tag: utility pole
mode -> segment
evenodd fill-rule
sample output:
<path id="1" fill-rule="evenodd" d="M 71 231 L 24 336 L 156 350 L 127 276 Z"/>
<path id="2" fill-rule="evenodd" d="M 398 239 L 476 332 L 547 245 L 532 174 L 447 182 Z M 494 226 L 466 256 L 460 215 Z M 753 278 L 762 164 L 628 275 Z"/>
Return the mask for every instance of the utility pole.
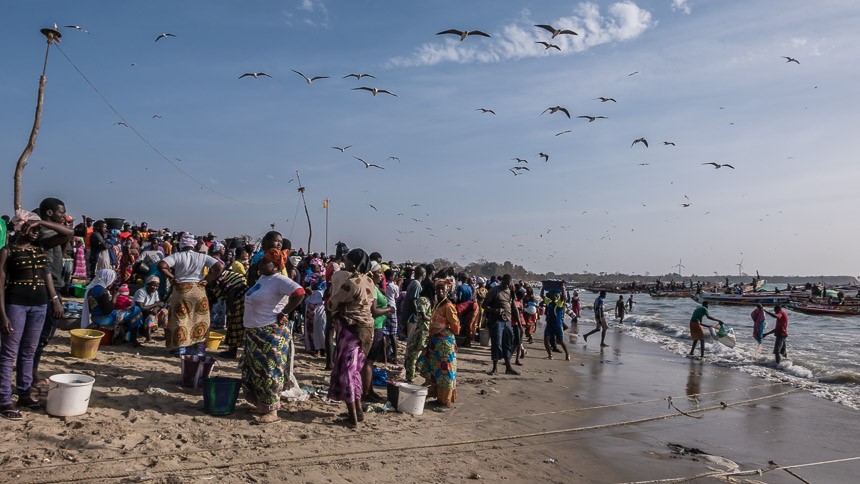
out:
<path id="1" fill-rule="evenodd" d="M 325 242 L 324 253 L 328 254 L 328 223 L 329 217 L 328 217 L 330 201 L 327 197 L 323 203 L 323 207 L 325 210 Z"/>
<path id="2" fill-rule="evenodd" d="M 308 223 L 309 228 L 309 232 L 307 248 L 307 253 L 310 254 L 311 252 L 312 228 L 309 213 L 304 194 L 305 192 L 305 187 L 301 183 L 299 173 L 297 169 L 296 174 L 296 178 L 299 185 L 297 190 L 301 195 Z"/>
<path id="3" fill-rule="evenodd" d="M 14 192 L 13 197 L 15 210 L 22 208 L 22 181 L 23 171 L 26 166 L 29 157 L 35 147 L 36 140 L 40 126 L 46 81 L 46 70 L 50 46 L 55 42 L 60 42 L 62 35 L 57 29 L 55 24 L 54 28 L 44 28 L 39 31 L 47 38 L 47 44 L 42 73 L 40 77 L 37 99 L 37 103 L 34 122 L 27 144 L 24 149 L 17 162 L 14 174 Z"/>

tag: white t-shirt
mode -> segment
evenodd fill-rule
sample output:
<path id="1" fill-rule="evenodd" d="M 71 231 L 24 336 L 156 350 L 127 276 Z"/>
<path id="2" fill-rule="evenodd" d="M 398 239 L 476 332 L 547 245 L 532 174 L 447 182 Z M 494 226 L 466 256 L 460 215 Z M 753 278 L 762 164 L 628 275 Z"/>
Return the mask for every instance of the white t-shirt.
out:
<path id="1" fill-rule="evenodd" d="M 203 267 L 210 268 L 219 261 L 207 255 L 189 250 L 176 253 L 166 257 L 162 260 L 172 269 L 177 283 L 199 283 L 203 278 Z"/>
<path id="2" fill-rule="evenodd" d="M 267 326 L 276 323 L 278 315 L 286 305 L 288 297 L 302 287 L 287 277 L 279 274 L 268 276 L 260 276 L 256 284 L 246 292 L 243 324 L 247 328 L 255 328 Z"/>
<path id="3" fill-rule="evenodd" d="M 151 294 L 147 293 L 146 288 L 140 288 L 135 292 L 134 296 L 133 301 L 143 307 L 151 306 L 159 301 L 159 296 L 158 291 L 155 291 Z"/>

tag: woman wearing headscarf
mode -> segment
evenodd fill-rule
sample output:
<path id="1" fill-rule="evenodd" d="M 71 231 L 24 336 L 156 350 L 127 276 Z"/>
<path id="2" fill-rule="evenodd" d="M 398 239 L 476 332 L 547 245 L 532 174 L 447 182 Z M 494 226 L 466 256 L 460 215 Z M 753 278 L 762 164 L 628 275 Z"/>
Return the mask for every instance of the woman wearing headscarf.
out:
<path id="1" fill-rule="evenodd" d="M 388 305 L 388 301 L 381 287 L 385 281 L 381 265 L 375 261 L 370 261 L 370 268 L 371 277 L 375 285 L 371 311 L 374 320 L 372 345 L 366 356 L 365 363 L 362 369 L 363 395 L 365 400 L 379 401 L 383 399 L 374 392 L 372 382 L 373 371 L 375 362 L 383 360 L 385 348 L 383 330 L 387 317 L 395 311 L 394 307 Z"/>
<path id="2" fill-rule="evenodd" d="M 456 375 L 457 371 L 456 352 L 456 337 L 460 330 L 460 324 L 455 306 L 448 297 L 451 286 L 450 281 L 446 279 L 437 279 L 434 284 L 437 302 L 433 310 L 428 332 L 428 342 L 419 360 L 422 375 L 425 379 L 425 385 L 428 385 L 428 397 L 435 397 L 438 403 L 449 407 L 456 399 Z"/>
<path id="3" fill-rule="evenodd" d="M 151 342 L 151 336 L 153 331 L 166 323 L 168 311 L 165 307 L 165 303 L 161 301 L 158 292 L 160 281 L 158 277 L 154 275 L 146 278 L 145 282 L 145 286 L 139 289 L 135 292 L 133 300 L 135 305 L 139 307 L 143 315 L 143 322 L 142 327 L 146 342 Z M 132 338 L 137 340 L 137 333 L 133 332 Z"/>
<path id="4" fill-rule="evenodd" d="M 86 288 L 82 313 L 81 328 L 89 327 L 94 329 L 105 330 L 113 333 L 113 341 L 119 343 L 129 341 L 135 346 L 139 346 L 138 342 L 132 337 L 143 323 L 143 315 L 139 307 L 131 307 L 127 308 L 117 307 L 117 301 L 121 296 L 116 284 L 117 274 L 113 269 L 100 269 Z M 116 288 L 112 292 L 111 288 Z"/>
<path id="5" fill-rule="evenodd" d="M 290 334 L 288 326 L 289 314 L 301 304 L 305 294 L 304 290 L 297 283 L 280 273 L 286 266 L 288 254 L 274 248 L 268 250 L 258 263 L 259 277 L 255 285 L 246 292 L 245 297 L 244 326 L 245 330 L 244 351 L 242 366 L 242 380 L 246 398 L 260 415 L 256 423 L 272 423 L 278 421 L 277 411 L 280 406 L 280 398 L 288 375 Z"/>
<path id="6" fill-rule="evenodd" d="M 168 306 L 168 322 L 166 334 L 166 345 L 169 350 L 175 350 L 176 356 L 188 353 L 201 354 L 205 352 L 205 341 L 210 323 L 209 303 L 205 291 L 205 285 L 218 278 L 223 270 L 223 265 L 210 256 L 193 251 L 196 241 L 191 233 L 183 233 L 179 242 L 179 251 L 159 261 L 158 268 L 171 283 L 172 289 Z M 203 278 L 203 268 L 209 268 L 208 274 Z"/>
<path id="7" fill-rule="evenodd" d="M 211 287 L 211 291 L 213 296 L 224 301 L 226 308 L 226 336 L 224 342 L 228 349 L 219 353 L 218 357 L 233 359 L 237 357 L 239 346 L 243 344 L 245 336 L 245 329 L 243 324 L 245 297 L 248 287 L 245 272 L 239 272 L 232 268 L 223 271 L 221 275 Z"/>
<path id="8" fill-rule="evenodd" d="M 12 374 L 17 362 L 17 376 L 15 384 L 19 397 L 17 407 L 39 408 L 40 404 L 31 397 L 34 359 L 47 312 L 51 310 L 54 318 L 62 317 L 63 309 L 53 284 L 53 280 L 47 268 L 47 257 L 43 249 L 35 244 L 43 227 L 68 236 L 73 232 L 60 224 L 41 219 L 38 215 L 19 209 L 10 221 L 16 233 L 14 243 L 0 249 L 0 335 L 0 417 L 20 421 L 21 415 L 12 401 Z"/>
<path id="9" fill-rule="evenodd" d="M 353 249 L 345 257 L 344 270 L 333 273 L 332 280 L 331 295 L 326 305 L 332 314 L 332 321 L 336 325 L 337 345 L 334 356 L 328 396 L 333 400 L 345 402 L 348 413 L 348 423 L 354 426 L 365 419 L 361 408 L 362 384 L 361 371 L 373 340 L 374 321 L 371 312 L 376 287 L 369 275 L 369 258 L 363 249 Z"/>

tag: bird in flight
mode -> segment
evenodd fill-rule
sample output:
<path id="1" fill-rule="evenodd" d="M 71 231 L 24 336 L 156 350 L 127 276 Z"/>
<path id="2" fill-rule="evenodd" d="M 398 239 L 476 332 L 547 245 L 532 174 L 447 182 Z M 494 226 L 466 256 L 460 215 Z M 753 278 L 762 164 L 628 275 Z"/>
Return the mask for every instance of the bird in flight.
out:
<path id="1" fill-rule="evenodd" d="M 379 211 L 378 210 L 374 205 L 370 204 L 367 205 L 375 211 Z"/>
<path id="2" fill-rule="evenodd" d="M 687 208 L 691 206 L 691 203 L 682 203 L 681 206 L 685 208 Z"/>
<path id="3" fill-rule="evenodd" d="M 719 169 L 723 167 L 728 167 L 732 169 L 736 168 L 729 164 L 721 164 L 713 162 L 707 162 L 709 163 L 704 163 L 701 165 L 713 165 L 715 169 Z"/>
<path id="4" fill-rule="evenodd" d="M 547 49 L 553 48 L 558 49 L 556 50 L 561 51 L 560 47 L 557 45 L 542 41 L 537 41 L 536 44 L 540 44 L 544 46 L 546 51 Z"/>
<path id="5" fill-rule="evenodd" d="M 495 115 L 496 114 L 492 109 L 484 108 L 477 108 L 476 111 L 480 111 L 485 114 L 488 113 Z"/>
<path id="6" fill-rule="evenodd" d="M 120 125 L 124 126 L 128 128 L 129 127 L 127 123 L 120 121 L 122 122 L 117 122 L 113 124 L 118 125 Z"/>
<path id="7" fill-rule="evenodd" d="M 540 152 L 538 156 L 542 158 L 546 161 L 544 162 L 548 162 L 549 158 L 549 155 L 542 152 Z"/>
<path id="8" fill-rule="evenodd" d="M 368 77 L 376 79 L 375 78 L 375 76 L 369 74 L 363 73 L 358 74 L 354 73 L 350 73 L 342 78 L 345 79 L 350 77 L 354 77 L 358 80 L 359 80 L 364 77 Z"/>
<path id="9" fill-rule="evenodd" d="M 90 34 L 89 33 L 87 30 L 82 27 L 78 25 L 65 25 L 64 28 L 75 29 L 81 32 Z"/>
<path id="10" fill-rule="evenodd" d="M 588 122 L 593 122 L 597 119 L 609 119 L 605 116 L 596 116 L 583 115 L 577 117 L 583 119 L 588 119 Z"/>
<path id="11" fill-rule="evenodd" d="M 395 156 L 390 156 L 389 155 L 388 160 L 394 160 L 398 162 L 399 163 L 401 161 L 399 157 Z"/>
<path id="12" fill-rule="evenodd" d="M 599 100 L 604 103 L 610 101 L 616 103 L 618 102 L 613 98 L 603 97 L 602 96 L 597 98 L 594 100 Z"/>
<path id="13" fill-rule="evenodd" d="M 364 164 L 366 169 L 367 168 L 374 167 L 379 169 L 383 169 L 385 168 L 376 164 L 366 162 L 366 161 L 361 158 L 354 156 L 354 158 L 360 161 Z"/>
<path id="14" fill-rule="evenodd" d="M 555 106 L 545 109 L 541 114 L 541 115 L 549 111 L 550 115 L 560 111 L 567 115 L 568 118 L 571 118 L 570 114 L 567 108 L 559 106 Z"/>
<path id="15" fill-rule="evenodd" d="M 533 26 L 543 29 L 551 33 L 553 38 L 559 35 L 565 34 L 568 35 L 578 35 L 577 33 L 571 30 L 563 29 L 557 29 L 550 25 L 542 24 L 541 23 Z"/>
<path id="16" fill-rule="evenodd" d="M 435 35 L 440 35 L 451 34 L 459 36 L 461 41 L 465 40 L 469 36 L 476 35 L 486 37 L 491 37 L 490 35 L 484 32 L 479 30 L 467 31 L 462 31 L 455 29 L 450 29 L 438 33 Z"/>
<path id="17" fill-rule="evenodd" d="M 512 168 L 509 168 L 509 171 L 515 176 L 519 176 L 520 174 L 520 173 Z"/>
<path id="18" fill-rule="evenodd" d="M 395 97 L 399 97 L 397 95 L 389 91 L 384 89 L 380 89 L 373 87 L 374 88 L 368 87 L 359 87 L 357 88 L 353 88 L 350 90 L 365 90 L 372 93 L 373 96 L 375 96 L 379 93 L 383 93 L 391 95 Z"/>
<path id="19" fill-rule="evenodd" d="M 644 138 L 639 138 L 635 140 L 634 140 L 631 146 L 632 148 L 635 144 L 639 143 L 643 143 L 646 148 L 648 147 L 648 143 L 646 139 Z"/>
<path id="20" fill-rule="evenodd" d="M 420 222 L 418 223 L 422 222 L 422 221 L 416 218 L 412 218 L 410 219 L 416 222 Z"/>
<path id="21" fill-rule="evenodd" d="M 787 56 L 780 56 L 785 59 L 786 59 L 786 63 L 788 63 L 793 62 L 798 64 L 799 66 L 799 62 L 797 59 Z"/>
<path id="22" fill-rule="evenodd" d="M 663 145 L 666 146 L 670 145 L 672 146 L 676 146 L 675 142 L 667 141 L 662 141 Z"/>
<path id="23" fill-rule="evenodd" d="M 331 148 L 338 150 L 343 153 L 344 152 L 353 145 L 347 145 L 343 147 L 334 146 Z"/>
<path id="24" fill-rule="evenodd" d="M 627 75 L 627 77 L 630 77 L 638 74 L 639 72 L 640 71 L 635 71 Z"/>
<path id="25" fill-rule="evenodd" d="M 315 76 L 311 78 L 309 78 L 305 75 L 297 70 L 293 70 L 291 71 L 299 75 L 306 80 L 307 84 L 310 85 L 317 80 L 330 78 L 327 76 Z"/>
<path id="26" fill-rule="evenodd" d="M 518 164 L 519 163 L 528 163 L 528 160 L 516 157 L 514 158 L 512 158 L 512 160 L 516 160 Z"/>
<path id="27" fill-rule="evenodd" d="M 156 118 L 161 119 L 163 118 L 161 114 L 156 113 L 151 117 L 154 119 Z"/>
<path id="28" fill-rule="evenodd" d="M 418 207 L 421 205 L 419 204 L 415 203 L 417 204 L 411 204 L 410 207 Z"/>
<path id="29" fill-rule="evenodd" d="M 169 33 L 163 33 L 161 34 L 156 37 L 155 42 L 158 42 L 160 39 L 170 37 L 176 37 L 176 35 Z"/>
<path id="30" fill-rule="evenodd" d="M 273 77 L 264 72 L 248 72 L 250 73 L 245 73 L 241 75 L 238 79 L 241 79 L 245 77 L 252 77 L 256 79 L 262 76 L 263 76 L 271 78 Z"/>
<path id="31" fill-rule="evenodd" d="M 570 130 L 566 130 L 555 134 L 555 136 L 558 136 L 573 132 Z"/>
<path id="32" fill-rule="evenodd" d="M 517 170 L 524 170 L 529 171 L 531 170 L 527 167 L 523 166 L 516 166 L 510 169 Z"/>
<path id="33" fill-rule="evenodd" d="M 650 166 L 650 164 L 648 163 L 640 163 L 637 165 L 642 166 Z"/>

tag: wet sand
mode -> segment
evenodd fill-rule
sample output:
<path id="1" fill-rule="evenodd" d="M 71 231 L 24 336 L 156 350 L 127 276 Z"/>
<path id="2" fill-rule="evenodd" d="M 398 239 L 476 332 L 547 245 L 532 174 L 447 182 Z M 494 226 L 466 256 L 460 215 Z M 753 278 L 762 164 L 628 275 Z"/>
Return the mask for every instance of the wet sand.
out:
<path id="1" fill-rule="evenodd" d="M 157 343 L 140 348 L 102 347 L 94 361 L 82 361 L 68 357 L 68 336 L 65 332 L 48 347 L 43 364 L 43 375 L 77 371 L 97 377 L 88 414 L 61 419 L 38 412 L 25 412 L 24 422 L 0 421 L 0 480 L 7 482 L 268 482 L 288 480 L 306 482 L 457 482 L 479 479 L 494 482 L 617 482 L 687 476 L 720 468 L 720 459 L 673 454 L 669 442 L 735 461 L 744 469 L 767 467 L 769 459 L 784 465 L 854 456 L 857 451 L 857 412 L 800 391 L 735 407 L 734 402 L 785 392 L 791 388 L 756 380 L 736 370 L 720 368 L 672 355 L 655 346 L 612 331 L 602 355 L 596 343 L 572 345 L 575 362 L 545 361 L 540 339 L 531 345 L 520 376 L 488 376 L 489 352 L 487 348 L 460 349 L 459 398 L 454 409 L 440 414 L 429 403 L 422 416 L 370 413 L 359 431 L 349 429 L 336 422 L 344 407 L 315 397 L 305 402 L 284 404 L 279 424 L 251 425 L 251 410 L 241 397 L 235 414 L 217 418 L 203 413 L 201 391 L 179 386 L 179 363 Z M 795 472 L 814 482 L 848 482 L 860 469 L 860 461 L 799 469 Z M 300 384 L 327 385 L 322 360 L 302 355 L 300 343 L 295 372 Z M 729 408 L 704 412 L 700 420 L 667 409 L 666 395 L 682 410 L 696 416 L 696 401 L 686 399 L 686 394 L 722 392 L 698 397 L 699 408 L 726 402 Z M 237 362 L 221 361 L 214 374 L 238 377 Z M 782 470 L 755 479 L 765 482 L 798 482 Z M 639 423 L 626 421 L 679 416 Z"/>

